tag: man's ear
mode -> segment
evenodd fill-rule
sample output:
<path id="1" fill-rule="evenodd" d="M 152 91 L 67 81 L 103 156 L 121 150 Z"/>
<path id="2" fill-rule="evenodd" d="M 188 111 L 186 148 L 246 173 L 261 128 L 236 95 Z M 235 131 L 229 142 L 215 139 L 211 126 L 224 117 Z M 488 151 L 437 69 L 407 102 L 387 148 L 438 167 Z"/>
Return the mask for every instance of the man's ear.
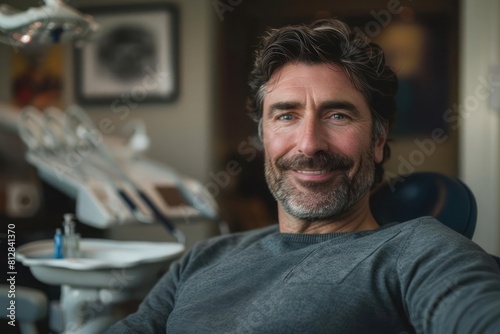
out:
<path id="1" fill-rule="evenodd" d="M 383 133 L 381 134 L 376 138 L 375 137 L 374 146 L 374 153 L 375 163 L 378 163 L 377 164 L 382 162 L 384 157 L 384 146 L 387 141 L 388 135 L 388 125 L 386 122 L 383 127 Z"/>

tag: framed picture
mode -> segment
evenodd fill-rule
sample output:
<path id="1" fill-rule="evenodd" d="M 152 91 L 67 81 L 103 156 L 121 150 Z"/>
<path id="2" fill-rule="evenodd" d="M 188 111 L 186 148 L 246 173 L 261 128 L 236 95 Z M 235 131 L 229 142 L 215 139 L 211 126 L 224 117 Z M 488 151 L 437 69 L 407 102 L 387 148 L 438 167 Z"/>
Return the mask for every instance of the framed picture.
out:
<path id="1" fill-rule="evenodd" d="M 166 4 L 143 5 L 83 8 L 79 10 L 92 16 L 99 25 L 99 31 L 93 40 L 86 43 L 80 48 L 75 48 L 74 59 L 76 99 L 81 104 L 108 104 L 117 106 L 121 103 L 134 104 L 149 102 L 165 102 L 174 101 L 178 94 L 178 10 L 174 5 Z"/>

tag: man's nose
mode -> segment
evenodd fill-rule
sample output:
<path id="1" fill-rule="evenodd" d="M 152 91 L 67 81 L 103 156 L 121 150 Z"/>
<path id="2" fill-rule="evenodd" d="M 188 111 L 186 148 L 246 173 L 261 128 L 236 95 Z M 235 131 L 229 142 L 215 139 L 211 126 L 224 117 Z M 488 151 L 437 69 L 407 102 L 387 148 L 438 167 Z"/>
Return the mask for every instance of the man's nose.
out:
<path id="1" fill-rule="evenodd" d="M 297 133 L 297 148 L 299 152 L 307 156 L 313 156 L 320 151 L 328 151 L 327 129 L 325 129 L 320 119 L 316 117 L 305 117 L 302 123 L 298 130 L 301 133 Z"/>

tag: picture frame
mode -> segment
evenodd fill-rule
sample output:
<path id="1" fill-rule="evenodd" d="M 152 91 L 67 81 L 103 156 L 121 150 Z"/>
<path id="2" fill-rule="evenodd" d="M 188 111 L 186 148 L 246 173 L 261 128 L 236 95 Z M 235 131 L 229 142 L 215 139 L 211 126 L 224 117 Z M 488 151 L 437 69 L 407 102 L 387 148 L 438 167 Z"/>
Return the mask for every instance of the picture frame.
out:
<path id="1" fill-rule="evenodd" d="M 113 108 L 118 108 L 120 104 L 136 105 L 140 103 L 163 102 L 171 102 L 176 100 L 179 92 L 178 81 L 178 10 L 176 6 L 171 4 L 142 4 L 107 7 L 81 8 L 81 11 L 92 16 L 99 25 L 99 30 L 93 39 L 82 46 L 74 49 L 75 96 L 78 104 L 109 104 Z"/>

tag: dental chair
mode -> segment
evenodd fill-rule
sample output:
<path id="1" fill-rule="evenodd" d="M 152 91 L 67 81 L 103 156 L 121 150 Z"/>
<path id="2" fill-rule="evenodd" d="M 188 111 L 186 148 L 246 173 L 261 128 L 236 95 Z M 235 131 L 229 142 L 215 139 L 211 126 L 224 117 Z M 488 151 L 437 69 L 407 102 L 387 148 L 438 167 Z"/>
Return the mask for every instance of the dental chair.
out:
<path id="1" fill-rule="evenodd" d="M 432 216 L 447 226 L 468 238 L 472 239 L 476 225 L 477 213 L 477 207 L 474 195 L 468 187 L 457 178 L 452 178 L 436 172 L 419 172 L 392 178 L 374 190 L 370 198 L 370 204 L 373 215 L 380 225 L 396 222 L 402 222 L 424 216 Z M 500 258 L 493 256 L 494 259 L 500 267 Z"/>

